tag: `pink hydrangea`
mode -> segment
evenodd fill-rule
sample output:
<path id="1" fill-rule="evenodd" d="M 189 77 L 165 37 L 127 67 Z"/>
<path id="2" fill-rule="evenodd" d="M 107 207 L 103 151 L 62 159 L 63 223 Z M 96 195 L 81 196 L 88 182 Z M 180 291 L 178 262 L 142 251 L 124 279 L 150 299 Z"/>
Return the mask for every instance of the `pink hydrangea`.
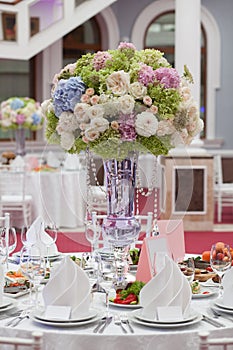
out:
<path id="1" fill-rule="evenodd" d="M 118 50 L 131 49 L 135 51 L 136 51 L 136 47 L 131 43 L 125 42 L 120 42 L 119 47 L 118 45 Z"/>
<path id="2" fill-rule="evenodd" d="M 129 114 L 121 114 L 118 121 L 119 125 L 119 131 L 121 135 L 121 140 L 124 141 L 133 141 L 135 140 L 137 135 L 135 129 L 135 117 L 133 113 Z"/>
<path id="3" fill-rule="evenodd" d="M 138 73 L 138 81 L 145 86 L 148 86 L 149 83 L 153 83 L 155 79 L 155 72 L 152 67 L 149 66 L 145 64 L 143 64 L 142 63 L 141 68 Z"/>
<path id="4" fill-rule="evenodd" d="M 17 114 L 16 117 L 16 123 L 20 125 L 24 123 L 25 119 L 25 116 L 22 114 Z"/>
<path id="5" fill-rule="evenodd" d="M 99 70 L 104 68 L 107 60 L 111 60 L 112 58 L 111 54 L 105 51 L 98 51 L 94 56 L 93 61 L 93 65 L 96 71 L 100 71 Z"/>
<path id="6" fill-rule="evenodd" d="M 173 68 L 161 67 L 155 70 L 155 76 L 158 81 L 166 88 L 178 88 L 180 84 L 180 78 L 178 73 L 176 69 Z"/>

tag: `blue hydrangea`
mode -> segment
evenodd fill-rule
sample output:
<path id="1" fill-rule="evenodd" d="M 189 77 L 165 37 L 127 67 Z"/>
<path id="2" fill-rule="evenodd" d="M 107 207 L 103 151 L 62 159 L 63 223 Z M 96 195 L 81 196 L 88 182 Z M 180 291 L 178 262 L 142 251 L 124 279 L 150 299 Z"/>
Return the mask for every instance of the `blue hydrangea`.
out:
<path id="1" fill-rule="evenodd" d="M 53 94 L 54 104 L 55 114 L 58 118 L 59 117 L 61 113 L 67 111 L 71 111 L 73 112 L 75 106 L 80 100 L 82 95 L 85 91 L 86 90 L 86 86 L 85 85 L 81 79 L 81 77 L 71 77 L 67 80 L 61 79 L 58 83 L 58 84 Z"/>
<path id="2" fill-rule="evenodd" d="M 39 114 L 35 113 L 32 115 L 33 125 L 39 125 L 41 121 L 41 116 Z"/>
<path id="3" fill-rule="evenodd" d="M 15 98 L 10 104 L 11 109 L 16 110 L 21 108 L 24 107 L 24 102 L 18 98 Z"/>

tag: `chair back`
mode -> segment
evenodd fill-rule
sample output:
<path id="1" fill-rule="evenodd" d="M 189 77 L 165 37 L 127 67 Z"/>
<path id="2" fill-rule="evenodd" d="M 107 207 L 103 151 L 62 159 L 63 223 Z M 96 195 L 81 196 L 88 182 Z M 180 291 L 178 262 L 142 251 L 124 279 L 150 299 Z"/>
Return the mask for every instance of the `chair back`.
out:
<path id="1" fill-rule="evenodd" d="M 225 350 L 229 349 L 229 345 L 233 345 L 233 338 L 225 338 L 221 337 L 219 338 L 209 339 L 209 332 L 200 332 L 199 335 L 199 350 L 204 350 L 215 349 L 217 345 L 221 346 L 222 349 Z M 231 348 L 232 350 L 232 347 Z"/>
<path id="2" fill-rule="evenodd" d="M 5 227 L 7 229 L 11 228 L 10 227 L 10 215 L 9 213 L 5 213 L 3 217 L 2 215 L 0 218 L 0 227 Z"/>
<path id="3" fill-rule="evenodd" d="M 0 171 L 0 196 L 13 196 L 24 199 L 25 195 L 25 176 L 26 174 L 24 170 L 10 170 L 12 169 L 6 170 L 5 169 Z"/>
<path id="4" fill-rule="evenodd" d="M 41 350 L 42 348 L 42 340 L 43 334 L 40 332 L 33 332 L 30 337 L 31 338 L 12 337 L 8 336 L 0 336 L 0 344 L 5 344 L 12 345 L 12 349 L 16 350 L 20 348 L 18 347 L 25 346 L 33 350 Z"/>

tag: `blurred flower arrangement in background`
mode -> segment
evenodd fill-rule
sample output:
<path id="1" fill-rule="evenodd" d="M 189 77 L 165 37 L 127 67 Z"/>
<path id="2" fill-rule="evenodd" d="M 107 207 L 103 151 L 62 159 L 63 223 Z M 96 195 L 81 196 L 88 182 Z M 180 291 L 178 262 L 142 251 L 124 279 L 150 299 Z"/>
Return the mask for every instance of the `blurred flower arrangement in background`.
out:
<path id="1" fill-rule="evenodd" d="M 79 153 L 87 148 L 103 158 L 123 158 L 131 150 L 147 151 L 155 155 L 166 154 L 173 148 L 181 144 L 188 145 L 203 128 L 203 122 L 200 118 L 198 108 L 192 96 L 189 85 L 192 81 L 192 77 L 186 66 L 182 77 L 171 66 L 160 51 L 153 49 L 147 49 L 138 51 L 132 43 L 121 42 L 116 50 L 101 51 L 84 55 L 75 63 L 67 65 L 60 73 L 55 75 L 50 98 L 42 103 L 42 110 L 47 119 L 46 137 L 50 143 L 60 144 L 62 148 L 70 153 Z"/>
<path id="2" fill-rule="evenodd" d="M 20 128 L 29 129 L 35 131 L 41 128 L 44 122 L 44 118 L 41 111 L 41 107 L 40 103 L 31 98 L 25 97 L 12 97 L 1 103 L 0 114 L 0 126 L 3 130 L 7 130 L 11 129 L 15 130 Z"/>

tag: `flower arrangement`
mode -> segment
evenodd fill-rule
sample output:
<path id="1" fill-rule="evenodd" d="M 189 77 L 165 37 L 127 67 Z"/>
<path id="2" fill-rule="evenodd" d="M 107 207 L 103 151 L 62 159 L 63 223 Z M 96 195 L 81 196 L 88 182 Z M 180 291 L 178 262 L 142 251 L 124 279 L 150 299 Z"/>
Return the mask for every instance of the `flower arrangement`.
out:
<path id="1" fill-rule="evenodd" d="M 50 99 L 43 102 L 42 107 L 43 112 L 47 118 L 46 136 L 49 142 L 60 144 L 64 150 L 70 153 L 78 153 L 88 148 L 105 159 L 110 158 L 123 157 L 130 150 L 137 150 L 150 152 L 155 155 L 167 154 L 170 149 L 180 144 L 188 145 L 192 140 L 203 129 L 203 122 L 200 118 L 197 106 L 192 97 L 189 85 L 192 80 L 191 74 L 185 66 L 183 77 L 171 66 L 160 51 L 152 49 L 137 51 L 132 43 L 122 42 L 116 50 L 101 51 L 84 55 L 75 63 L 67 65 L 60 73 L 55 75 Z"/>
<path id="2" fill-rule="evenodd" d="M 3 130 L 16 129 L 22 128 L 29 129 L 35 131 L 41 128 L 45 119 L 42 115 L 40 103 L 31 98 L 25 97 L 12 97 L 1 103 L 0 116 L 0 126 Z"/>

